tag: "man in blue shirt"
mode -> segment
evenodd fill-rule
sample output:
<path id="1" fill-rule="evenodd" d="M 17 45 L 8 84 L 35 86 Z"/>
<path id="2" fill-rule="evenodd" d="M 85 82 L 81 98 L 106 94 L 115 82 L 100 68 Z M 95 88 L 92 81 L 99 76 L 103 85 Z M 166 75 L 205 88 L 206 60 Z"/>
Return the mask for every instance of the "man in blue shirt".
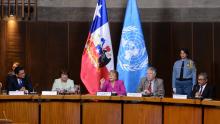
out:
<path id="1" fill-rule="evenodd" d="M 180 57 L 181 59 L 176 61 L 174 64 L 173 68 L 172 81 L 173 92 L 177 94 L 187 95 L 188 97 L 190 96 L 192 91 L 192 87 L 196 84 L 196 68 L 194 62 L 190 59 L 188 59 L 188 54 L 189 54 L 187 49 L 181 49 L 180 52 Z"/>

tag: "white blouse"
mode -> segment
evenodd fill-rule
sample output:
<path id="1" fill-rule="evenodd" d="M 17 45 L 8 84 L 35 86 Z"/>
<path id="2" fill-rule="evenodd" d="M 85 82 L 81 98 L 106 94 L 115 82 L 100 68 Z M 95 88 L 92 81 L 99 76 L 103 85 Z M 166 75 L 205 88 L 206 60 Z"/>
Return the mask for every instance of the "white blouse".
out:
<path id="1" fill-rule="evenodd" d="M 70 91 L 74 91 L 74 81 L 70 79 L 67 80 L 67 82 L 62 82 L 60 78 L 59 79 L 55 79 L 54 83 L 53 84 L 52 91 L 60 91 L 64 90 L 68 92 Z"/>

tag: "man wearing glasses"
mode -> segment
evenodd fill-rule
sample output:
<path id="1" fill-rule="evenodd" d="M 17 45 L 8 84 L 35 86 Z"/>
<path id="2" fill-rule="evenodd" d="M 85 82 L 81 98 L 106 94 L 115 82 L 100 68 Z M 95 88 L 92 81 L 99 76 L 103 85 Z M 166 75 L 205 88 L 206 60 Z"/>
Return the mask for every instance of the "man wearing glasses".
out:
<path id="1" fill-rule="evenodd" d="M 214 89 L 212 85 L 208 83 L 208 77 L 207 73 L 203 72 L 204 73 L 200 73 L 198 76 L 198 82 L 193 88 L 192 94 L 192 98 L 204 98 L 213 99 L 214 97 Z"/>

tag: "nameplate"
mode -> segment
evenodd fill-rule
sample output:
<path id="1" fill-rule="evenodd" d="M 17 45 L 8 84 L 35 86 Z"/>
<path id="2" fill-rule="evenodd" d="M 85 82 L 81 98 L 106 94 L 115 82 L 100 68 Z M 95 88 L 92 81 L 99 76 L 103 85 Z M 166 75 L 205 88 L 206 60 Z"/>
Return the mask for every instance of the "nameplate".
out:
<path id="1" fill-rule="evenodd" d="M 111 92 L 97 92 L 97 96 L 111 96 Z"/>
<path id="2" fill-rule="evenodd" d="M 187 99 L 187 95 L 174 94 L 173 95 L 173 99 Z"/>
<path id="3" fill-rule="evenodd" d="M 25 95 L 24 92 L 25 91 L 9 91 L 9 95 Z"/>
<path id="4" fill-rule="evenodd" d="M 127 96 L 130 97 L 142 97 L 142 93 L 127 93 Z"/>
<path id="5" fill-rule="evenodd" d="M 42 95 L 57 95 L 58 94 L 57 91 L 42 91 Z"/>

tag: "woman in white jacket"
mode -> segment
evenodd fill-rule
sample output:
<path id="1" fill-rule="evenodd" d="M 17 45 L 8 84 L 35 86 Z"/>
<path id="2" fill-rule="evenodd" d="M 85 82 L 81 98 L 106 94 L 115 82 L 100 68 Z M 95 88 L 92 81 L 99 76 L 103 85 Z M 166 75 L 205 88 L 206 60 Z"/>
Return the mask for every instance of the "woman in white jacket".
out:
<path id="1" fill-rule="evenodd" d="M 67 93 L 65 92 L 69 93 L 73 93 L 75 92 L 74 85 L 74 81 L 68 78 L 70 77 L 68 77 L 69 75 L 68 71 L 64 70 L 61 70 L 60 74 L 60 78 L 54 80 L 53 87 L 52 86 L 52 91 L 58 91 L 60 93 Z"/>

